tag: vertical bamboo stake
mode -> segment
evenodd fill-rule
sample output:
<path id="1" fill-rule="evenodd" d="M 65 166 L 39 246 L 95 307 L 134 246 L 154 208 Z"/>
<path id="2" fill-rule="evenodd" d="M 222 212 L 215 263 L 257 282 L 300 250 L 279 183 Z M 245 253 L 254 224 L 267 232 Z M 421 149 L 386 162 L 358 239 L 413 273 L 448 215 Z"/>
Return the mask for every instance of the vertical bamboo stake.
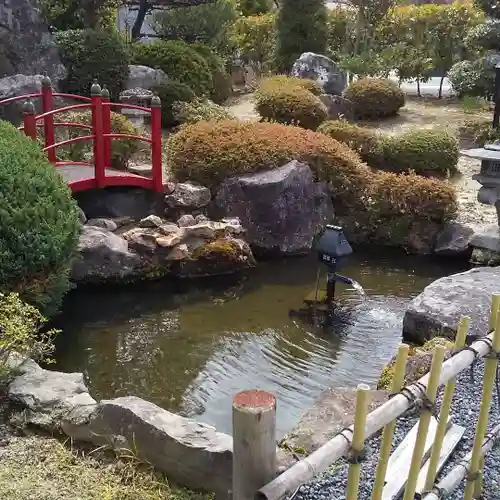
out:
<path id="1" fill-rule="evenodd" d="M 480 458 L 478 474 L 479 474 L 478 478 L 475 482 L 474 490 L 473 494 L 473 498 L 479 500 L 481 497 L 483 486 L 484 473 L 483 475 L 484 467 L 484 454 L 482 454 Z"/>
<path id="2" fill-rule="evenodd" d="M 442 444 L 447 430 L 448 418 L 450 412 L 455 386 L 455 377 L 446 384 L 444 392 L 438 424 L 430 458 L 428 471 L 425 484 L 425 490 L 430 491 L 433 487 L 436 476 Z M 455 343 L 455 348 L 461 348 L 465 345 L 466 337 L 469 328 L 471 317 L 463 317 L 460 321 L 456 336 Z"/>
<path id="3" fill-rule="evenodd" d="M 366 417 L 368 412 L 370 391 L 369 385 L 364 384 L 359 384 L 357 388 L 357 392 L 355 416 L 351 449 L 354 454 L 358 454 L 362 452 L 364 447 Z M 351 463 L 349 467 L 346 497 L 347 500 L 356 500 L 358 495 L 360 472 L 360 463 Z"/>
<path id="4" fill-rule="evenodd" d="M 472 478 L 478 473 L 479 469 L 481 454 L 481 449 L 487 426 L 489 409 L 491 404 L 493 387 L 498 361 L 496 357 L 485 358 L 485 363 L 481 403 L 472 452 L 469 471 L 469 477 Z M 494 294 L 492 302 L 492 309 L 490 317 L 490 323 L 496 315 L 496 326 L 492 343 L 492 354 L 494 355 L 500 351 L 500 314 L 498 314 L 498 306 L 500 303 L 500 295 Z M 471 500 L 475 489 L 476 484 L 476 480 L 467 480 L 464 496 L 464 500 Z"/>
<path id="5" fill-rule="evenodd" d="M 416 488 L 426 441 L 429 426 L 432 415 L 431 411 L 428 409 L 421 414 L 417 434 L 415 445 L 412 457 L 409 474 L 403 500 L 413 500 Z M 440 373 L 444 358 L 445 350 L 444 346 L 437 346 L 434 352 L 429 377 L 426 394 L 427 399 L 434 404 L 439 383 Z"/>
<path id="6" fill-rule="evenodd" d="M 497 323 L 497 315 L 500 309 L 500 294 L 494 294 L 492 297 L 492 301 L 489 320 L 489 330 L 490 332 L 494 330 L 495 330 Z"/>
<path id="7" fill-rule="evenodd" d="M 393 435 L 396 424 L 396 419 L 386 425 L 383 432 L 379 458 L 377 466 L 374 485 L 372 491 L 371 500 L 380 500 L 385 482 L 385 478 L 391 449 Z M 409 345 L 401 344 L 398 351 L 394 369 L 394 376 L 392 381 L 391 392 L 394 393 L 399 392 L 403 386 L 409 349 Z"/>

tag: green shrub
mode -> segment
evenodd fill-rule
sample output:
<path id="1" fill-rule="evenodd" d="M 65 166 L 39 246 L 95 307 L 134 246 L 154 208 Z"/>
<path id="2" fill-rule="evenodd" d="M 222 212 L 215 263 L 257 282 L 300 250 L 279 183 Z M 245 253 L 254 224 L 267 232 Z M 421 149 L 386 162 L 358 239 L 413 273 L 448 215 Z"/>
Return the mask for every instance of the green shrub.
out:
<path id="1" fill-rule="evenodd" d="M 140 144 L 137 140 L 129 139 L 120 140 L 116 139 L 111 139 L 112 153 L 112 166 L 118 168 L 122 168 L 126 166 L 132 155 L 138 151 Z M 85 161 L 87 156 L 92 153 L 92 142 L 78 142 L 70 145 L 57 148 L 57 155 L 60 160 Z M 111 132 L 124 134 L 137 135 L 138 131 L 127 117 L 119 113 L 111 112 Z M 91 110 L 83 111 L 70 111 L 56 115 L 56 122 L 68 122 L 86 125 L 91 125 L 92 121 Z M 56 142 L 59 142 L 76 137 L 88 135 L 89 131 L 85 129 L 73 128 L 64 126 L 56 128 Z"/>
<path id="2" fill-rule="evenodd" d="M 457 139 L 447 131 L 432 129 L 417 129 L 395 136 L 380 137 L 376 146 L 373 166 L 386 170 L 398 173 L 413 170 L 416 174 L 445 176 L 456 171 L 459 155 L 459 145 Z"/>
<path id="3" fill-rule="evenodd" d="M 191 47 L 203 57 L 207 63 L 211 72 L 212 78 L 210 93 L 210 99 L 217 104 L 222 104 L 228 99 L 232 91 L 231 77 L 227 72 L 222 58 L 215 53 L 210 47 L 197 43 L 191 45 Z"/>
<path id="4" fill-rule="evenodd" d="M 173 106 L 173 114 L 178 123 L 187 124 L 193 124 L 202 121 L 216 121 L 227 120 L 233 118 L 230 112 L 224 107 L 207 100 L 202 100 L 197 98 L 190 102 L 176 102 Z"/>
<path id="5" fill-rule="evenodd" d="M 78 216 L 77 207 L 65 182 L 46 158 L 37 143 L 26 137 L 7 122 L 0 122 L 0 221 L 0 290 L 18 292 L 23 300 L 40 308 L 44 312 L 49 314 L 57 309 L 65 292 L 69 289 L 69 268 L 78 240 Z"/>
<path id="6" fill-rule="evenodd" d="M 313 52 L 325 55 L 327 47 L 327 9 L 323 0 L 281 0 L 277 21 L 277 47 L 276 62 L 278 70 L 284 73 L 290 71 L 296 59 L 304 52 Z"/>
<path id="7" fill-rule="evenodd" d="M 259 85 L 259 89 L 270 89 L 297 88 L 306 90 L 318 96 L 322 93 L 322 88 L 318 84 L 318 83 L 312 80 L 284 75 L 274 75 L 276 76 L 267 77 L 260 80 Z"/>
<path id="8" fill-rule="evenodd" d="M 68 72 L 67 78 L 60 82 L 61 89 L 65 92 L 88 96 L 93 80 L 97 79 L 101 85 L 106 85 L 110 92 L 112 100 L 117 100 L 128 78 L 128 66 L 130 62 L 127 48 L 121 38 L 111 30 L 101 31 L 89 29 L 85 30 L 75 30 L 56 32 L 56 42 L 59 48 L 61 60 Z"/>
<path id="9" fill-rule="evenodd" d="M 364 119 L 376 119 L 391 116 L 396 114 L 400 108 L 404 106 L 405 101 L 403 93 L 396 83 L 386 79 L 372 78 L 363 78 L 351 83 L 344 93 L 344 96 L 352 102 L 354 113 L 357 118 Z"/>
<path id="10" fill-rule="evenodd" d="M 493 68 L 486 64 L 486 59 L 480 59 L 473 61 L 460 61 L 453 65 L 447 75 L 449 79 L 453 91 L 460 97 L 467 95 L 484 97 L 493 95 L 494 89 L 494 84 L 495 72 Z"/>
<path id="11" fill-rule="evenodd" d="M 270 11 L 269 4 L 268 0 L 238 0 L 237 5 L 239 10 L 243 16 L 248 17 L 265 14 Z"/>
<path id="12" fill-rule="evenodd" d="M 197 51 L 182 41 L 156 41 L 150 44 L 135 44 L 132 57 L 134 64 L 144 65 L 152 67 L 157 67 L 163 70 L 170 78 L 188 86 L 200 97 L 209 95 L 212 89 L 212 75 L 208 64 L 204 57 L 200 55 Z"/>
<path id="13" fill-rule="evenodd" d="M 169 80 L 166 82 L 154 86 L 152 90 L 158 95 L 161 100 L 162 108 L 162 125 L 165 129 L 179 124 L 178 118 L 174 114 L 173 103 L 186 102 L 190 102 L 195 98 L 195 94 L 191 88 L 184 84 L 173 80 Z"/>
<path id="14" fill-rule="evenodd" d="M 286 124 L 294 124 L 308 129 L 315 130 L 327 117 L 327 109 L 320 99 L 307 90 L 299 87 L 285 87 L 279 88 L 265 87 L 258 90 L 255 94 L 256 109 L 262 118 Z"/>
<path id="15" fill-rule="evenodd" d="M 53 341 L 55 336 L 58 332 L 54 330 L 41 330 L 47 320 L 36 308 L 25 303 L 21 300 L 18 294 L 12 293 L 7 294 L 0 292 L 0 379 L 9 373 L 9 358 L 13 356 L 20 357 L 19 361 L 23 361 L 29 358 L 39 361 L 48 361 L 47 357 L 53 352 L 55 347 Z"/>
<path id="16" fill-rule="evenodd" d="M 153 27 L 157 35 L 164 40 L 172 40 L 183 41 L 189 44 L 198 42 L 215 49 L 219 54 L 228 55 L 232 53 L 229 38 L 229 29 L 238 17 L 234 3 L 230 0 L 219 0 L 213 3 L 173 8 L 154 14 Z"/>
<path id="17" fill-rule="evenodd" d="M 258 15 L 246 17 L 240 17 L 234 24 L 231 31 L 231 40 L 243 62 L 249 65 L 260 74 L 268 72 L 274 68 L 276 43 L 276 14 L 272 13 L 262 15 Z"/>
<path id="18" fill-rule="evenodd" d="M 461 136 L 472 141 L 475 146 L 482 147 L 487 143 L 493 142 L 500 139 L 500 128 L 493 129 L 492 126 L 491 120 L 485 119 L 477 119 L 475 120 L 469 120 L 459 127 L 459 132 Z"/>

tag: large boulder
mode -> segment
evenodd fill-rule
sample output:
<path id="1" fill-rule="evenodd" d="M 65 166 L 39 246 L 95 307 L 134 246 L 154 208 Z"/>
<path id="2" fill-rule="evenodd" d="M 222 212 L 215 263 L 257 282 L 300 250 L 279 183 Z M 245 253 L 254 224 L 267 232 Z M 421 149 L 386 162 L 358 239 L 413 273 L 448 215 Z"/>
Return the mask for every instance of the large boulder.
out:
<path id="1" fill-rule="evenodd" d="M 179 183 L 177 184 L 172 184 L 171 187 L 172 191 L 165 196 L 165 202 L 168 207 L 176 209 L 198 209 L 207 206 L 211 200 L 211 194 L 209 189 L 203 186 L 190 183 Z"/>
<path id="2" fill-rule="evenodd" d="M 456 256 L 467 255 L 471 253 L 472 249 L 470 245 L 474 235 L 474 228 L 459 222 L 451 222 L 446 225 L 437 236 L 436 243 L 434 249 L 434 253 L 445 256 Z"/>
<path id="3" fill-rule="evenodd" d="M 403 339 L 423 345 L 428 340 L 438 336 L 454 339 L 460 318 L 464 316 L 471 316 L 470 334 L 481 336 L 488 334 L 488 323 L 492 294 L 500 292 L 500 266 L 492 268 L 478 268 L 439 279 L 427 286 L 422 293 L 411 302 L 404 316 L 403 331 Z"/>
<path id="4" fill-rule="evenodd" d="M 291 71 L 291 75 L 296 77 L 314 80 L 321 86 L 325 94 L 337 95 L 341 95 L 347 86 L 347 78 L 344 72 L 338 66 L 335 62 L 326 56 L 309 52 L 305 52 L 294 63 Z"/>
<path id="5" fill-rule="evenodd" d="M 227 494 L 231 487 L 232 465 L 232 438 L 225 434 L 217 432 L 213 427 L 176 415 L 138 397 L 122 397 L 115 399 L 101 402 L 98 411 L 91 424 L 91 428 L 94 436 L 123 436 L 138 456 L 157 469 L 165 472 L 172 481 L 192 489 Z"/>
<path id="6" fill-rule="evenodd" d="M 315 183 L 310 166 L 293 161 L 277 169 L 229 178 L 219 186 L 214 200 L 216 210 L 230 217 L 238 217 L 247 231 L 247 240 L 254 249 L 261 253 L 295 254 L 306 253 L 311 249 L 314 238 L 333 217 L 333 208 L 327 186 L 321 183 Z"/>
<path id="7" fill-rule="evenodd" d="M 58 50 L 36 4 L 36 0 L 3 0 L 0 4 L 0 44 L 2 48 L 0 52 L 0 77 L 22 74 L 30 75 L 45 72 L 56 81 L 65 77 L 65 70 L 60 61 Z"/>
<path id="8" fill-rule="evenodd" d="M 42 75 L 29 76 L 21 74 L 0 78 L 0 100 L 11 98 L 28 94 L 32 94 L 39 93 L 41 89 L 41 85 Z M 11 122 L 16 125 L 22 121 L 23 116 L 22 109 L 25 101 L 21 100 L 10 104 L 0 106 L 0 118 Z"/>
<path id="9" fill-rule="evenodd" d="M 129 76 L 125 88 L 128 90 L 139 88 L 147 90 L 151 90 L 156 85 L 168 81 L 168 77 L 162 69 L 154 69 L 150 67 L 141 65 L 129 65 Z"/>

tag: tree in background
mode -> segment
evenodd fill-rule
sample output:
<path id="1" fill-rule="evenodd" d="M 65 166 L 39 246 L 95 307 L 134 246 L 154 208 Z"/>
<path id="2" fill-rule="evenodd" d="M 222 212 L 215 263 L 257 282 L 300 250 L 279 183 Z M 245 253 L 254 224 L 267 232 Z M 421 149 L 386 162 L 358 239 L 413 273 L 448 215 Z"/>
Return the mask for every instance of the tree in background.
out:
<path id="1" fill-rule="evenodd" d="M 252 16 L 264 14 L 268 13 L 270 10 L 267 0 L 238 0 L 238 8 L 243 16 Z"/>
<path id="2" fill-rule="evenodd" d="M 288 72 L 297 58 L 304 52 L 313 52 L 325 55 L 327 46 L 327 10 L 323 0 L 281 0 L 277 21 L 277 68 L 283 72 Z"/>

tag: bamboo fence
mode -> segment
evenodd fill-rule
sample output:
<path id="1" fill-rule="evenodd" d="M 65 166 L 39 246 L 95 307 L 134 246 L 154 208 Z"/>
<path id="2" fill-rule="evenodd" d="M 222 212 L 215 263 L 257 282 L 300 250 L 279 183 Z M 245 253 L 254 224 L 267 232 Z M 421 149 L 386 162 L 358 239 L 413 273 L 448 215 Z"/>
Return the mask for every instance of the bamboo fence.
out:
<path id="1" fill-rule="evenodd" d="M 369 387 L 361 383 L 357 390 L 356 409 L 353 425 L 330 440 L 310 455 L 299 461 L 263 486 L 254 484 L 255 495 L 235 495 L 244 474 L 233 475 L 233 500 L 278 500 L 297 491 L 298 488 L 329 468 L 333 463 L 343 457 L 349 458 L 349 465 L 346 495 L 347 500 L 357 500 L 360 480 L 361 458 L 365 440 L 383 431 L 371 500 L 381 500 L 393 438 L 397 418 L 416 405 L 421 409 L 410 467 L 404 490 L 403 500 L 414 500 L 416 492 L 417 483 L 422 467 L 425 445 L 439 387 L 445 385 L 441 402 L 437 426 L 431 448 L 425 480 L 425 492 L 419 497 L 425 500 L 440 500 L 456 489 L 462 481 L 466 481 L 464 500 L 480 498 L 483 482 L 484 456 L 500 437 L 500 424 L 495 427 L 486 435 L 488 421 L 500 350 L 500 294 L 493 295 L 489 323 L 489 333 L 469 346 L 464 348 L 471 318 L 462 317 L 457 331 L 454 354 L 444 362 L 445 348 L 439 345 L 434 351 L 430 372 L 411 385 L 403 387 L 409 347 L 403 343 L 399 348 L 394 367 L 394 376 L 391 389 L 394 396 L 369 414 Z M 455 388 L 457 375 L 467 369 L 479 358 L 486 358 L 482 388 L 482 397 L 472 450 L 462 461 L 436 484 L 436 479 L 442 446 L 448 426 L 449 416 Z M 257 468 L 262 460 L 255 451 L 251 454 Z M 239 436 L 234 434 L 233 439 L 238 442 Z M 238 418 L 233 409 L 233 419 Z M 260 416 L 256 421 L 261 422 Z"/>

